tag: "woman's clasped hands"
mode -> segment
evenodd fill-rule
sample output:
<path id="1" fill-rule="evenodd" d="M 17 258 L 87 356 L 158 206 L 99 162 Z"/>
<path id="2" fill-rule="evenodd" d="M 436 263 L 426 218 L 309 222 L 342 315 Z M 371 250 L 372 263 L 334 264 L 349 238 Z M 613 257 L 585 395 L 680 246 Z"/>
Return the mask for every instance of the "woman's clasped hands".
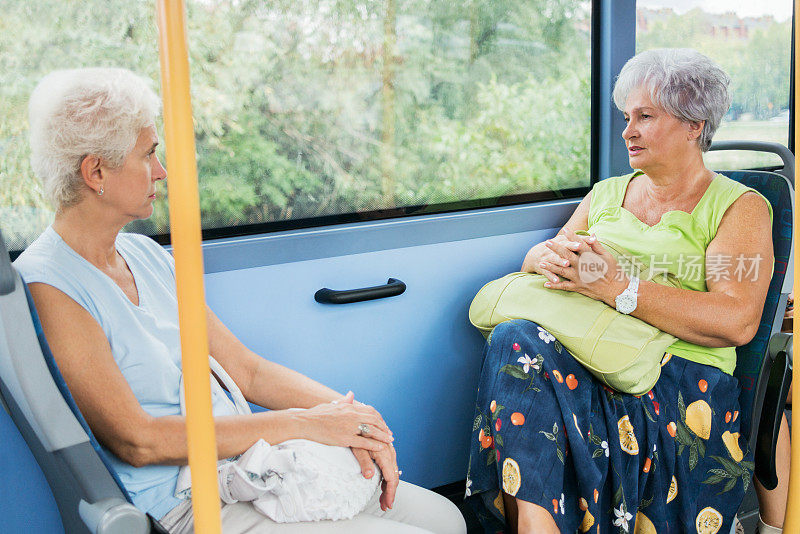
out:
<path id="1" fill-rule="evenodd" d="M 350 447 L 360 466 L 365 479 L 374 476 L 374 467 L 377 463 L 383 476 L 380 504 L 383 511 L 392 507 L 399 482 L 400 471 L 397 466 L 396 452 L 392 444 L 394 440 L 393 434 L 378 411 L 371 406 L 355 401 L 353 392 L 348 392 L 345 396 L 329 403 L 324 403 L 296 414 L 310 440 L 330 445 Z"/>
<path id="2" fill-rule="evenodd" d="M 613 307 L 615 298 L 628 286 L 628 280 L 614 256 L 605 249 L 595 235 L 587 236 L 578 235 L 570 229 L 564 229 L 564 233 L 560 233 L 555 237 L 537 245 L 531 249 L 525 259 L 522 270 L 526 272 L 536 272 L 549 278 L 544 287 L 552 289 L 577 292 L 596 300 L 600 300 Z"/>

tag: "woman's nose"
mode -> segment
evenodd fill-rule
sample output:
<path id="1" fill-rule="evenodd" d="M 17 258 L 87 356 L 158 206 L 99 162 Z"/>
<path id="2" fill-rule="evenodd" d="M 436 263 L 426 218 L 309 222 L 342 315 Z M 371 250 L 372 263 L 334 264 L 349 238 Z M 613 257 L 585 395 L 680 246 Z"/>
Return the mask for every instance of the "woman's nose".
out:
<path id="1" fill-rule="evenodd" d="M 159 157 L 158 159 L 157 154 L 154 160 L 152 172 L 152 177 L 154 181 L 161 180 L 165 179 L 167 175 L 166 169 L 164 167 L 161 163 Z"/>
<path id="2" fill-rule="evenodd" d="M 628 121 L 626 125 L 626 126 L 622 132 L 622 135 L 623 139 L 627 140 L 635 136 L 635 129 L 633 125 L 632 121 Z"/>

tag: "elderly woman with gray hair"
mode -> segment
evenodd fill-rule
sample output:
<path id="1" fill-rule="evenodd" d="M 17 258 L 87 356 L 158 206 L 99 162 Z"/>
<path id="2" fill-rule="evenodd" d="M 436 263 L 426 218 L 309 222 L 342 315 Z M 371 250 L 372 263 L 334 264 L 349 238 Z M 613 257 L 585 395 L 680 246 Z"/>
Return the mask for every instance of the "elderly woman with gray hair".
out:
<path id="1" fill-rule="evenodd" d="M 760 194 L 706 168 L 702 157 L 730 104 L 728 76 L 710 59 L 688 48 L 645 51 L 629 60 L 619 75 L 613 95 L 628 124 L 622 133 L 634 173 L 599 181 L 556 236 L 529 249 L 521 270 L 543 274 L 551 291 L 577 292 L 638 318 L 679 339 L 663 355 L 660 378 L 650 392 L 636 397 L 602 386 L 548 331 L 529 321 L 510 321 L 495 327 L 487 347 L 478 392 L 467 487 L 497 517 L 519 532 L 727 532 L 751 478 L 753 464 L 739 431 L 738 382 L 732 375 L 736 361 L 734 347 L 746 343 L 755 335 L 772 273 L 771 206 Z M 674 274 L 683 283 L 680 289 L 639 279 L 622 268 L 599 240 L 612 241 L 649 263 Z M 609 268 L 597 277 L 579 277 L 578 264 L 581 254 L 598 254 Z M 737 262 L 760 265 L 742 277 Z"/>
<path id="2" fill-rule="evenodd" d="M 192 532 L 193 523 L 188 493 L 175 492 L 180 466 L 187 464 L 186 429 L 180 406 L 181 364 L 173 258 L 146 236 L 120 232 L 127 223 L 150 216 L 160 183 L 167 175 L 156 154 L 158 98 L 143 79 L 123 69 L 80 69 L 51 73 L 40 82 L 30 100 L 30 125 L 33 167 L 56 211 L 54 223 L 14 262 L 31 291 L 55 360 L 84 417 L 101 444 L 135 505 L 160 520 L 170 532 Z M 250 401 L 272 411 L 240 416 L 219 387 L 212 398 L 220 459 L 241 454 L 261 439 L 274 445 L 297 438 L 329 446 L 350 447 L 357 463 L 344 455 L 367 478 L 383 476 L 369 501 L 352 520 L 278 523 L 259 513 L 250 502 L 226 502 L 221 510 L 224 532 L 419 532 L 464 533 L 464 521 L 456 507 L 441 496 L 399 480 L 392 433 L 376 409 L 354 401 L 353 393 L 343 395 L 298 373 L 267 360 L 247 349 L 209 309 L 207 315 L 210 351 Z"/>

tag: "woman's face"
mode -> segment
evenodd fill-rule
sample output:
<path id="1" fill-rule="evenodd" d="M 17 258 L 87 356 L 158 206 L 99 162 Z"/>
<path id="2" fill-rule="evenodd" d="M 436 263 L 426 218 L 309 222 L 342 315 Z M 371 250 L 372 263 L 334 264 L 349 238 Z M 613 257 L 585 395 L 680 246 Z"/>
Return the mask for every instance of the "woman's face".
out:
<path id="1" fill-rule="evenodd" d="M 124 218 L 133 220 L 149 218 L 153 211 L 153 203 L 156 197 L 156 183 L 166 177 L 166 172 L 155 152 L 159 140 L 154 126 L 142 129 L 134 146 L 120 167 L 113 169 L 107 167 L 103 169 L 105 177 L 104 184 L 104 200 L 111 206 L 115 207 Z"/>
<path id="2" fill-rule="evenodd" d="M 702 130 L 703 123 L 695 124 L 682 121 L 652 103 L 648 89 L 640 86 L 630 93 L 625 104 L 624 115 L 627 125 L 622 134 L 627 146 L 630 166 L 635 169 L 656 171 L 682 165 L 696 152 L 700 152 L 697 140 Z"/>

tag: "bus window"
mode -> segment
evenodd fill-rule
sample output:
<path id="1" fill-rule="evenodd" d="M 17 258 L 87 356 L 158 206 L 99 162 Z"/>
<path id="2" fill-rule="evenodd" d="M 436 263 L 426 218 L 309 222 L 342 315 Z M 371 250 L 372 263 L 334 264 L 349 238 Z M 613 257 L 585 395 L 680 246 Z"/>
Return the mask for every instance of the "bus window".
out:
<path id="1" fill-rule="evenodd" d="M 713 140 L 748 140 L 776 142 L 788 146 L 789 132 L 790 65 L 792 2 L 787 0 L 753 2 L 748 0 L 728 0 L 724 1 L 689 0 L 678 3 L 659 0 L 637 0 L 636 52 L 654 48 L 690 46 L 714 59 L 731 76 L 732 104 Z M 737 169 L 781 165 L 780 159 L 776 155 L 726 151 L 706 153 L 706 164 L 713 169 Z"/>
<path id="2" fill-rule="evenodd" d="M 415 2 L 411 0 L 234 2 L 218 0 L 194 0 L 187 6 L 202 215 L 206 238 L 307 226 L 577 196 L 589 191 L 591 2 L 574 0 L 527 3 L 505 0 Z M 11 250 L 24 249 L 53 217 L 28 164 L 27 97 L 42 75 L 57 68 L 100 65 L 127 67 L 158 82 L 157 32 L 153 2 L 32 0 L 6 3 L 2 22 L 16 32 L 0 32 L 0 84 L 4 94 L 0 102 L 0 218 Z M 163 189 L 154 216 L 127 229 L 166 238 L 168 221 Z M 92 31 L 79 31 L 76 21 L 92 21 Z"/>

